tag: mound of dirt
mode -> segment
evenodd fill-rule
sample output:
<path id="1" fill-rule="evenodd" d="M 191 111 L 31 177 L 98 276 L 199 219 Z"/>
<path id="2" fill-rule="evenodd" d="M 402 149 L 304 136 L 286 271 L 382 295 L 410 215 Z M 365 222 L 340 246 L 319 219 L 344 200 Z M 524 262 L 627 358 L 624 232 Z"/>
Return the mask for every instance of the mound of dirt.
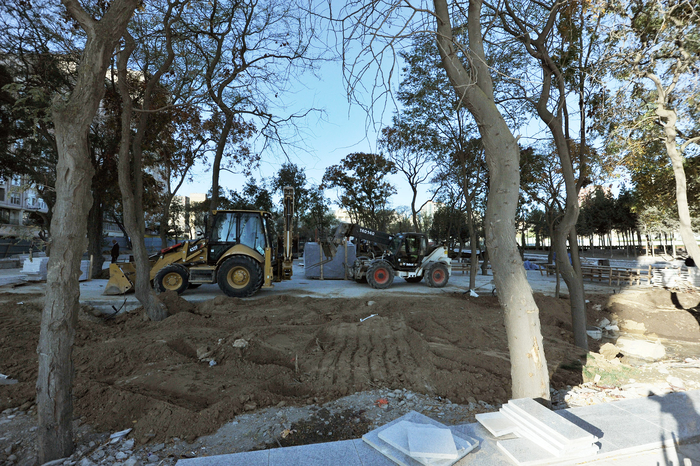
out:
<path id="1" fill-rule="evenodd" d="M 693 292 L 680 293 L 658 288 L 644 292 L 632 293 L 624 293 L 611 296 L 608 305 L 608 310 L 611 314 L 613 319 L 618 320 L 620 328 L 625 332 L 639 334 L 654 338 L 661 338 L 694 342 L 700 340 L 700 294 Z"/>
<path id="2" fill-rule="evenodd" d="M 329 401 L 355 392 L 378 389 L 404 389 L 461 403 L 473 398 L 494 404 L 507 402 L 510 392 L 510 368 L 502 312 L 495 297 L 474 298 L 461 294 L 374 297 L 371 305 L 364 299 L 322 299 L 306 297 L 276 296 L 247 300 L 219 297 L 195 306 L 165 292 L 161 297 L 173 315 L 161 322 L 144 322 L 138 312 L 103 321 L 83 313 L 78 324 L 73 355 L 75 368 L 74 403 L 76 415 L 99 431 L 119 431 L 133 426 L 132 436 L 142 443 L 176 437 L 189 440 L 213 431 L 238 414 L 280 404 L 301 405 Z M 37 361 L 36 353 L 41 307 L 30 303 L 20 306 L 0 295 L 0 372 L 19 380 L 18 384 L 4 388 L 0 400 L 0 411 L 33 400 Z M 580 383 L 580 372 L 566 370 L 566 363 L 582 356 L 572 343 L 568 301 L 538 296 L 547 359 L 554 386 Z M 378 316 L 359 322 L 374 313 Z"/>

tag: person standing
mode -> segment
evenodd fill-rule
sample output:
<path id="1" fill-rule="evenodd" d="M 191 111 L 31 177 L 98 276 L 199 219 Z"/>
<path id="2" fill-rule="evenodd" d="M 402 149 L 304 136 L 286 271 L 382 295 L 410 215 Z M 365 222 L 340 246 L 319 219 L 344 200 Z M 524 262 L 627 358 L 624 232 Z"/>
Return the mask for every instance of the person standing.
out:
<path id="1" fill-rule="evenodd" d="M 112 263 L 116 263 L 120 252 L 119 244 L 116 240 L 112 240 L 113 246 L 111 250 L 111 261 Z"/>

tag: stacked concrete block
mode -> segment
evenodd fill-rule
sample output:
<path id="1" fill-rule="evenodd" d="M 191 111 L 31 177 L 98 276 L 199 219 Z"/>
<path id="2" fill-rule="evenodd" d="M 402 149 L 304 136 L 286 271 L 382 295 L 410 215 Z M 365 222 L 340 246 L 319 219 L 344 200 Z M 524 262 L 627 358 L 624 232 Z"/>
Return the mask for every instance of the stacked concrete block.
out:
<path id="1" fill-rule="evenodd" d="M 652 271 L 651 284 L 654 286 L 659 286 L 667 288 L 671 288 L 678 287 L 679 283 L 680 275 L 680 269 L 674 268 L 666 268 L 662 269 L 658 268 L 654 268 Z"/>
<path id="2" fill-rule="evenodd" d="M 85 281 L 89 279 L 90 277 L 90 261 L 88 260 L 83 260 L 80 267 L 81 273 L 80 278 L 79 276 L 79 281 Z"/>
<path id="3" fill-rule="evenodd" d="M 25 276 L 27 281 L 46 281 L 47 277 L 47 269 L 49 258 L 47 257 L 35 257 L 31 260 L 27 257 L 24 261 L 21 273 Z M 80 281 L 84 281 L 89 279 L 90 260 L 82 260 L 80 266 L 81 274 L 79 278 Z"/>
<path id="4" fill-rule="evenodd" d="M 325 256 L 319 243 L 311 242 L 306 242 L 304 252 L 304 274 L 305 278 L 316 279 L 345 279 L 346 270 L 346 266 L 352 266 L 356 258 L 356 249 L 354 244 L 350 243 L 347 244 L 347 261 L 345 255 L 345 245 L 338 246 L 335 254 L 333 258 Z"/>
<path id="5" fill-rule="evenodd" d="M 27 256 L 23 262 L 22 274 L 26 275 L 28 281 L 45 281 L 47 277 L 47 271 L 48 257 L 35 257 L 31 259 Z"/>
<path id="6" fill-rule="evenodd" d="M 594 459 L 598 451 L 597 437 L 529 398 L 511 400 L 496 413 L 477 414 L 476 419 L 497 438 L 509 434 L 514 434 L 518 437 L 505 438 L 498 441 L 499 448 L 515 463 L 521 466 L 532 466 L 550 464 L 557 464 L 578 459 L 590 458 Z"/>
<path id="7" fill-rule="evenodd" d="M 700 268 L 696 266 L 694 267 L 688 267 L 688 276 L 687 280 L 690 285 L 695 287 L 700 288 Z"/>
<path id="8" fill-rule="evenodd" d="M 14 275 L 12 276 L 0 276 L 0 287 L 5 286 L 14 286 L 19 285 L 25 283 L 27 279 L 26 275 Z"/>

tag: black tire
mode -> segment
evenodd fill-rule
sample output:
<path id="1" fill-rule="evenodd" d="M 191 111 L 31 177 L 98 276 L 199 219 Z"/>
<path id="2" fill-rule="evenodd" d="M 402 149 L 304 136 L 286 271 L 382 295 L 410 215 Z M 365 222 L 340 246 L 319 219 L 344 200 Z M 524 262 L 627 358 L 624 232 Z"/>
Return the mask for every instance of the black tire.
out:
<path id="1" fill-rule="evenodd" d="M 368 283 L 372 288 L 379 289 L 385 289 L 390 287 L 393 282 L 394 274 L 393 269 L 390 264 L 384 261 L 378 261 L 371 264 L 368 269 L 366 275 Z"/>
<path id="2" fill-rule="evenodd" d="M 448 283 L 449 277 L 449 273 L 447 267 L 444 263 L 440 262 L 436 262 L 427 269 L 426 278 L 428 286 L 436 288 L 440 288 L 444 287 Z"/>
<path id="3" fill-rule="evenodd" d="M 415 277 L 408 277 L 404 278 L 405 281 L 409 283 L 418 283 L 422 281 L 423 277 L 421 276 L 417 276 Z"/>
<path id="4" fill-rule="evenodd" d="M 189 273 L 187 268 L 180 264 L 171 264 L 158 271 L 154 279 L 154 287 L 158 292 L 175 291 L 179 294 L 181 294 L 189 287 Z"/>
<path id="5" fill-rule="evenodd" d="M 220 267 L 217 274 L 217 282 L 219 287 L 227 296 L 240 298 L 252 296 L 261 288 L 263 281 L 263 274 L 259 263 L 253 259 L 247 256 L 234 256 L 227 259 Z"/>

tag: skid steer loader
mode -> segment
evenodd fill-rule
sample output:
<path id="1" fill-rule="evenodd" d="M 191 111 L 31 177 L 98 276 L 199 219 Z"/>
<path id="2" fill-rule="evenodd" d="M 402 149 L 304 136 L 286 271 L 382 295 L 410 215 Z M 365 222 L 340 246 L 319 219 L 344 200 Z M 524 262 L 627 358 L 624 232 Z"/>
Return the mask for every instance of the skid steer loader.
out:
<path id="1" fill-rule="evenodd" d="M 324 245 L 324 254 L 328 257 L 334 257 L 335 248 L 351 237 L 358 241 L 365 241 L 369 247 L 366 255 L 359 255 L 353 264 L 348 267 L 348 274 L 350 278 L 362 283 L 366 282 L 376 289 L 385 289 L 390 287 L 395 276 L 403 277 L 408 283 L 417 283 L 425 278 L 429 287 L 443 288 L 448 282 L 451 271 L 451 261 L 444 246 L 429 247 L 426 234 L 410 232 L 393 235 L 369 229 L 356 224 L 342 223 L 338 226 L 333 239 Z"/>
<path id="2" fill-rule="evenodd" d="M 173 290 L 179 294 L 192 287 L 216 283 L 225 294 L 232 297 L 250 297 L 261 288 L 272 288 L 272 282 L 292 279 L 292 235 L 294 200 L 294 188 L 284 187 L 284 232 L 277 245 L 273 244 L 272 216 L 269 212 L 241 210 L 218 210 L 211 213 L 213 217 L 212 227 L 202 238 L 183 242 L 162 250 L 151 257 L 150 280 L 157 291 Z M 125 293 L 134 288 L 135 268 L 133 263 L 110 263 L 110 278 L 103 294 L 110 295 Z"/>

